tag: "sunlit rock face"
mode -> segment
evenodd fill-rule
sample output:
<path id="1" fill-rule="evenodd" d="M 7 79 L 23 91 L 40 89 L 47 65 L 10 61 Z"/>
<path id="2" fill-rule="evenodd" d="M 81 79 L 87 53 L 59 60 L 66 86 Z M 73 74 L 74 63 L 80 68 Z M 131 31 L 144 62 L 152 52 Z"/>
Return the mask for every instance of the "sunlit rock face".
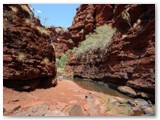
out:
<path id="1" fill-rule="evenodd" d="M 78 45 L 78 43 L 84 40 L 85 36 L 86 35 L 93 31 L 96 27 L 100 26 L 106 24 L 104 23 L 112 24 L 112 20 L 113 16 L 114 5 L 105 5 L 87 4 L 83 4 L 78 8 L 77 9 L 76 16 L 74 18 L 72 25 L 68 28 L 71 35 L 71 37 L 76 45 Z"/>
<path id="2" fill-rule="evenodd" d="M 49 33 L 41 31 L 45 29 L 39 22 L 39 20 L 35 18 L 33 13 L 30 9 L 28 5 L 8 4 L 4 4 L 3 9 L 3 24 L 4 22 L 3 31 L 3 74 L 4 84 L 9 85 L 9 82 L 12 81 L 11 86 L 21 87 L 24 86 L 29 85 L 33 83 L 32 87 L 33 86 L 39 82 L 34 83 L 36 81 L 39 79 L 43 79 L 44 81 L 48 78 L 54 77 L 56 75 L 55 60 L 55 55 L 54 50 L 50 43 L 50 38 Z M 16 81 L 15 83 L 13 82 Z"/>
<path id="3" fill-rule="evenodd" d="M 74 72 L 74 76 L 85 77 L 112 83 L 119 85 L 126 85 L 132 87 L 132 88 L 141 91 L 137 91 L 140 96 L 145 97 L 154 98 L 155 94 L 155 5 L 141 5 L 137 4 L 129 5 L 125 4 L 115 5 L 106 4 L 108 5 L 92 5 L 82 4 L 78 9 L 72 25 L 69 29 L 71 36 L 76 44 L 78 45 L 79 42 L 85 40 L 85 35 L 93 31 L 97 27 L 106 24 L 110 25 L 114 28 L 116 28 L 116 31 L 112 38 L 110 45 L 106 48 L 107 52 L 90 51 L 89 53 L 85 53 L 88 57 L 81 57 L 77 57 L 72 54 L 68 60 L 68 64 L 67 69 L 72 69 Z M 101 59 L 97 63 L 96 56 L 96 55 L 100 54 L 103 56 L 97 58 Z M 87 63 L 85 61 L 91 61 Z"/>

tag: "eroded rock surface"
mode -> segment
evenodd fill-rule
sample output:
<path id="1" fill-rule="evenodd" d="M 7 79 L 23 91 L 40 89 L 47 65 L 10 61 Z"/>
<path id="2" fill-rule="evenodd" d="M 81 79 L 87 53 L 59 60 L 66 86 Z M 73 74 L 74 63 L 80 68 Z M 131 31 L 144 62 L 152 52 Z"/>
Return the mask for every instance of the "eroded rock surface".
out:
<path id="1" fill-rule="evenodd" d="M 84 40 L 85 36 L 86 35 L 93 31 L 96 27 L 103 25 L 106 23 L 110 24 L 111 22 L 112 24 L 113 12 L 114 5 L 107 5 L 87 4 L 83 4 L 78 8 L 77 9 L 76 16 L 75 16 L 72 24 L 73 25 L 68 28 L 72 38 L 76 46 L 78 43 Z"/>
<path id="2" fill-rule="evenodd" d="M 50 38 L 48 33 L 44 33 L 42 30 L 46 28 L 42 27 L 28 6 L 29 5 L 25 5 L 21 4 L 22 5 L 14 4 L 15 5 L 8 4 L 4 4 L 3 8 L 4 12 L 3 17 L 4 22 L 3 31 L 3 39 L 4 37 L 3 44 L 3 74 L 4 84 L 7 85 L 17 87 L 15 88 L 25 87 L 25 89 L 34 88 L 38 85 L 37 79 L 42 79 L 47 81 L 46 78 L 50 78 L 55 76 L 56 74 L 55 61 L 55 56 L 53 47 L 50 44 Z M 37 29 L 41 27 L 41 30 Z M 14 83 L 13 81 L 19 81 Z M 10 81 L 12 81 L 11 85 Z"/>
<path id="3" fill-rule="evenodd" d="M 64 52 L 65 53 L 68 49 L 72 49 L 74 45 L 73 40 L 72 42 L 71 36 L 69 32 L 70 31 L 65 30 L 64 28 L 58 27 L 52 27 L 48 28 L 51 32 L 52 33 L 51 38 L 51 45 L 54 47 L 56 58 L 60 58 Z"/>
<path id="4" fill-rule="evenodd" d="M 100 26 L 104 24 L 109 24 L 116 28 L 117 30 L 112 39 L 110 45 L 106 48 L 107 52 L 103 53 L 96 51 L 91 51 L 87 53 L 87 57 L 84 58 L 82 54 L 80 58 L 73 55 L 72 54 L 68 60 L 67 72 L 69 69 L 73 69 L 74 73 L 74 76 L 89 78 L 100 80 L 106 82 L 110 82 L 119 85 L 126 85 L 135 89 L 140 90 L 144 92 L 143 96 L 150 98 L 154 100 L 155 92 L 155 5 L 138 5 L 140 4 L 129 5 L 82 5 L 77 9 L 77 13 L 74 19 L 73 24 L 69 29 L 71 35 L 77 43 L 83 40 L 85 35 L 93 31 L 95 27 Z M 97 56 L 101 53 L 101 57 Z M 88 27 L 91 30 L 87 30 Z M 86 26 L 90 25 L 90 27 Z M 107 13 L 104 15 L 102 14 Z M 84 61 L 91 61 L 87 62 Z"/>

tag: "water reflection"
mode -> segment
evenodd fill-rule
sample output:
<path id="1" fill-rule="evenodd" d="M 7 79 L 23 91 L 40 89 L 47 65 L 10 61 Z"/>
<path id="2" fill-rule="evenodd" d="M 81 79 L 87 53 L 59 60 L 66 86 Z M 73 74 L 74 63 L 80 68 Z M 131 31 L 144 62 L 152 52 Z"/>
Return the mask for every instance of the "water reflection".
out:
<path id="1" fill-rule="evenodd" d="M 76 78 L 72 79 L 69 79 L 73 81 L 80 86 L 88 90 L 99 92 L 103 92 L 102 93 L 114 96 L 117 96 L 126 98 L 130 98 L 131 99 L 130 97 L 123 94 L 119 92 L 118 91 L 111 88 L 110 85 L 109 85 L 105 83 L 105 84 L 102 82 L 92 81 L 94 80 L 88 79 L 83 79 Z"/>

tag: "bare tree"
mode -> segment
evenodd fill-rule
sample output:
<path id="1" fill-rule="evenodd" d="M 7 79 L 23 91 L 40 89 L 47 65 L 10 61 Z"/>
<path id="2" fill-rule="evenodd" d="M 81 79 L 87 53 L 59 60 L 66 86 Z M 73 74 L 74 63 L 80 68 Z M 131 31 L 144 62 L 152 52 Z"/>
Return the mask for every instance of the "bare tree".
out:
<path id="1" fill-rule="evenodd" d="M 45 17 L 44 20 L 45 21 L 44 24 L 45 26 L 46 21 L 50 18 Z"/>

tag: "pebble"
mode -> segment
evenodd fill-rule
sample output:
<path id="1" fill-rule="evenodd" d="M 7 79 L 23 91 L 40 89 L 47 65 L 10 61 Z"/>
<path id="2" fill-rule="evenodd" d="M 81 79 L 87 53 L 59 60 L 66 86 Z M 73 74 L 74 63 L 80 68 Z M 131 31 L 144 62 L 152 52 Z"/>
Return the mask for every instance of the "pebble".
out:
<path id="1" fill-rule="evenodd" d="M 155 115 L 155 114 L 152 108 L 150 107 L 146 107 L 144 110 L 145 115 L 151 116 Z"/>
<path id="2" fill-rule="evenodd" d="M 83 116 L 84 115 L 82 109 L 80 105 L 75 104 L 68 107 L 70 108 L 67 110 L 69 114 L 69 116 Z"/>

